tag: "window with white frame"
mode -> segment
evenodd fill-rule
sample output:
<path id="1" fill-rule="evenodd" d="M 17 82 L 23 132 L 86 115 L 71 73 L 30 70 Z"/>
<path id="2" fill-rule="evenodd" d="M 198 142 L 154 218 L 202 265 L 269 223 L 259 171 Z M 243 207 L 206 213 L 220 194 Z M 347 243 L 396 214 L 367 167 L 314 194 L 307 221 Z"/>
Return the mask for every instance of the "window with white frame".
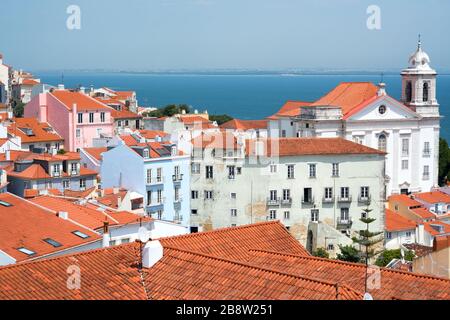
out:
<path id="1" fill-rule="evenodd" d="M 285 201 L 289 201 L 291 199 L 290 194 L 290 189 L 283 189 L 283 200 Z"/>
<path id="2" fill-rule="evenodd" d="M 409 161 L 407 160 L 402 160 L 401 163 L 402 170 L 408 170 L 409 166 Z"/>
<path id="3" fill-rule="evenodd" d="M 405 157 L 409 156 L 409 139 L 407 138 L 402 138 L 402 156 Z"/>
<path id="4" fill-rule="evenodd" d="M 194 174 L 198 174 L 200 173 L 200 169 L 201 165 L 200 163 L 192 163 L 191 166 L 191 173 Z"/>
<path id="5" fill-rule="evenodd" d="M 316 178 L 316 164 L 309 164 L 309 177 L 312 178 Z"/>
<path id="6" fill-rule="evenodd" d="M 429 180 L 430 176 L 430 169 L 429 165 L 425 165 L 423 168 L 423 180 Z"/>
<path id="7" fill-rule="evenodd" d="M 424 142 L 424 146 L 423 153 L 424 156 L 430 156 L 431 152 L 430 146 L 430 142 Z"/>
<path id="8" fill-rule="evenodd" d="M 230 195 L 231 199 L 236 199 L 237 198 L 237 194 L 235 193 L 231 193 Z"/>
<path id="9" fill-rule="evenodd" d="M 339 163 L 333 163 L 332 166 L 332 177 L 338 177 L 339 175 Z"/>
<path id="10" fill-rule="evenodd" d="M 360 193 L 361 199 L 368 199 L 369 197 L 369 187 L 367 186 L 362 186 L 361 189 L 361 195 Z"/>
<path id="11" fill-rule="evenodd" d="M 143 150 L 143 157 L 145 158 L 149 158 L 149 151 L 147 148 Z"/>
<path id="12" fill-rule="evenodd" d="M 94 121 L 94 113 L 89 113 L 89 123 L 93 123 Z"/>
<path id="13" fill-rule="evenodd" d="M 65 189 L 69 189 L 70 187 L 70 180 L 63 180 L 63 188 Z"/>
<path id="14" fill-rule="evenodd" d="M 235 168 L 237 167 L 233 166 L 228 166 L 228 179 L 232 180 L 235 179 L 235 173 L 236 175 Z"/>
<path id="15" fill-rule="evenodd" d="M 157 168 L 157 177 L 156 175 L 157 182 L 162 182 L 162 168 Z"/>
<path id="16" fill-rule="evenodd" d="M 61 165 L 59 164 L 54 164 L 53 167 L 53 176 L 59 177 L 61 172 Z"/>
<path id="17" fill-rule="evenodd" d="M 199 197 L 199 192 L 196 190 L 192 190 L 191 193 L 191 198 L 194 199 L 198 199 Z"/>
<path id="18" fill-rule="evenodd" d="M 276 173 L 277 171 L 277 165 L 275 164 L 271 164 L 270 167 L 270 172 L 272 173 Z"/>
<path id="19" fill-rule="evenodd" d="M 81 137 L 81 130 L 80 129 L 76 129 L 76 137 L 79 138 Z"/>
<path id="20" fill-rule="evenodd" d="M 82 189 L 86 188 L 86 180 L 87 179 L 83 178 L 79 180 L 79 185 L 80 189 Z"/>
<path id="21" fill-rule="evenodd" d="M 206 191 L 205 192 L 205 199 L 209 200 L 213 199 L 213 191 L 208 190 Z"/>
<path id="22" fill-rule="evenodd" d="M 341 187 L 341 195 L 340 193 L 341 199 L 349 199 L 349 187 Z"/>
<path id="23" fill-rule="evenodd" d="M 270 193 L 270 200 L 272 201 L 276 201 L 277 199 L 277 190 L 271 190 Z"/>
<path id="24" fill-rule="evenodd" d="M 237 217 L 237 209 L 232 209 L 230 210 L 231 214 L 231 217 Z"/>
<path id="25" fill-rule="evenodd" d="M 289 220 L 290 218 L 290 211 L 284 211 L 284 220 Z"/>
<path id="26" fill-rule="evenodd" d="M 387 138 L 385 134 L 380 134 L 378 138 L 378 149 L 381 151 L 386 152 L 387 148 Z"/>
<path id="27" fill-rule="evenodd" d="M 213 166 L 207 166 L 205 167 L 206 169 L 206 179 L 213 179 Z"/>
<path id="28" fill-rule="evenodd" d="M 152 169 L 148 169 L 147 168 L 146 173 L 147 184 L 151 184 L 152 182 Z"/>
<path id="29" fill-rule="evenodd" d="M 333 188 L 331 187 L 326 187 L 324 190 L 324 198 L 327 200 L 331 200 L 333 197 Z"/>
<path id="30" fill-rule="evenodd" d="M 81 124 L 83 123 L 83 113 L 78 113 L 78 123 Z"/>
<path id="31" fill-rule="evenodd" d="M 341 208 L 340 217 L 340 221 L 343 222 L 349 222 L 350 219 L 349 214 L 349 208 Z"/>
<path id="32" fill-rule="evenodd" d="M 390 232 L 386 232 L 386 238 L 388 239 L 392 239 L 392 233 Z"/>
<path id="33" fill-rule="evenodd" d="M 101 112 L 100 115 L 100 120 L 101 122 L 105 122 L 105 112 Z"/>
<path id="34" fill-rule="evenodd" d="M 275 220 L 277 216 L 276 210 L 270 210 L 269 213 L 269 217 L 268 215 L 269 220 Z"/>
<path id="35" fill-rule="evenodd" d="M 162 203 L 163 201 L 163 191 L 161 190 L 157 190 L 157 203 Z"/>
<path id="36" fill-rule="evenodd" d="M 288 174 L 288 179 L 294 179 L 295 177 L 294 165 L 289 165 L 287 166 Z"/>
<path id="37" fill-rule="evenodd" d="M 314 222 L 318 222 L 319 220 L 319 210 L 317 209 L 311 209 L 311 221 Z"/>

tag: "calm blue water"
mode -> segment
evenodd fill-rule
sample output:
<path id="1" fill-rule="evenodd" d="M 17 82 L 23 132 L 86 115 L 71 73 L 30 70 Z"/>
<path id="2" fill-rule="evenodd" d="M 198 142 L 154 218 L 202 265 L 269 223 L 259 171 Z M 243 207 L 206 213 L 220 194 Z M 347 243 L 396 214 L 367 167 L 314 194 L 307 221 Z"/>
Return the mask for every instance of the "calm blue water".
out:
<path id="1" fill-rule="evenodd" d="M 136 90 L 140 106 L 162 106 L 173 103 L 175 104 L 186 103 L 201 111 L 207 109 L 210 114 L 220 114 L 227 113 L 236 118 L 249 119 L 261 119 L 274 113 L 288 100 L 315 101 L 342 81 L 370 81 L 376 83 L 380 82 L 380 76 L 374 75 L 315 75 L 293 76 L 269 75 L 172 75 L 74 72 L 64 74 L 64 82 L 67 87 L 74 87 L 79 85 L 99 87 L 105 86 L 118 90 Z M 441 136 L 450 141 L 450 123 L 448 119 L 450 115 L 450 75 L 441 75 L 438 79 L 438 99 L 441 106 L 441 114 L 445 116 L 441 124 Z M 401 79 L 399 75 L 386 75 L 383 80 L 387 85 L 388 93 L 395 98 L 399 99 L 401 90 Z M 61 75 L 54 73 L 37 73 L 37 77 L 41 78 L 42 82 L 56 85 L 61 82 Z"/>

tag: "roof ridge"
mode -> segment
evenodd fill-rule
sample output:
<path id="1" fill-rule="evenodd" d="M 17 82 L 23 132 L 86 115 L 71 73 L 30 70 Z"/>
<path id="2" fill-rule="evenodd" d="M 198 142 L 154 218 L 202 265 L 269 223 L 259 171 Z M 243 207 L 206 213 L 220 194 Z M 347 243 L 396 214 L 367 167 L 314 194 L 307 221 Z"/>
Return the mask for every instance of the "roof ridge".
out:
<path id="1" fill-rule="evenodd" d="M 337 285 L 341 287 L 345 287 L 345 288 L 354 292 L 361 295 L 363 294 L 347 285 L 336 282 L 329 281 L 306 276 L 302 276 L 293 274 L 264 267 L 259 266 L 255 264 L 248 263 L 241 261 L 229 259 L 223 257 L 210 255 L 186 249 L 182 249 L 169 246 L 163 246 L 164 249 L 169 249 L 173 250 L 187 253 L 204 257 L 210 259 L 218 260 L 229 263 L 241 265 L 242 266 L 278 274 L 290 277 L 308 281 L 321 283 L 327 285 L 334 287 Z"/>
<path id="2" fill-rule="evenodd" d="M 278 252 L 274 251 L 258 249 L 251 249 L 248 251 L 263 252 L 273 254 L 275 255 L 288 256 L 299 258 L 307 258 L 311 260 L 317 260 L 324 261 L 332 263 L 339 264 L 349 265 L 362 268 L 367 267 L 361 263 L 356 263 L 339 260 L 323 258 L 319 257 L 311 256 L 304 256 L 295 254 Z M 411 272 L 400 270 L 392 269 L 384 267 L 380 267 L 380 270 L 388 272 L 397 273 L 401 273 L 417 277 L 425 278 L 429 278 L 437 280 L 443 280 L 450 283 L 450 279 L 418 273 Z"/>

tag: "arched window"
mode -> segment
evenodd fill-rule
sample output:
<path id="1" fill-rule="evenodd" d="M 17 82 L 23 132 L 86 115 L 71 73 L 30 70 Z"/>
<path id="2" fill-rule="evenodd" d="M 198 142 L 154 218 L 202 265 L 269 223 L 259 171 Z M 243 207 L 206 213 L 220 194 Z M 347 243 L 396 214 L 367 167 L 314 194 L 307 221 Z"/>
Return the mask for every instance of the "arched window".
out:
<path id="1" fill-rule="evenodd" d="M 412 85 L 410 81 L 409 80 L 406 84 L 405 92 L 406 102 L 411 102 L 412 98 Z"/>
<path id="2" fill-rule="evenodd" d="M 423 100 L 424 102 L 428 102 L 429 98 L 429 86 L 428 82 L 425 82 L 423 86 Z"/>
<path id="3" fill-rule="evenodd" d="M 386 151 L 387 141 L 386 135 L 382 134 L 380 134 L 378 138 L 378 148 L 380 151 L 384 151 L 384 152 Z"/>

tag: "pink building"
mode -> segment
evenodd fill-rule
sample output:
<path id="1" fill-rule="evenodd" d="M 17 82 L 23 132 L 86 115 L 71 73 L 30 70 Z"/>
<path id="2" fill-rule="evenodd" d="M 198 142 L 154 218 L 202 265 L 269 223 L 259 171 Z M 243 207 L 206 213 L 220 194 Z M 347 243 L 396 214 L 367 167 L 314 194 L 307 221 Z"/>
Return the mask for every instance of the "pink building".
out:
<path id="1" fill-rule="evenodd" d="M 65 146 L 68 151 L 77 151 L 82 148 L 86 148 L 93 147 L 93 139 L 106 136 L 112 137 L 114 130 L 114 124 L 111 114 L 113 109 L 83 93 L 79 92 L 73 92 L 66 90 L 55 90 L 52 92 L 43 93 L 34 97 L 25 107 L 24 116 L 37 118 L 41 122 L 47 122 L 65 139 Z"/>

